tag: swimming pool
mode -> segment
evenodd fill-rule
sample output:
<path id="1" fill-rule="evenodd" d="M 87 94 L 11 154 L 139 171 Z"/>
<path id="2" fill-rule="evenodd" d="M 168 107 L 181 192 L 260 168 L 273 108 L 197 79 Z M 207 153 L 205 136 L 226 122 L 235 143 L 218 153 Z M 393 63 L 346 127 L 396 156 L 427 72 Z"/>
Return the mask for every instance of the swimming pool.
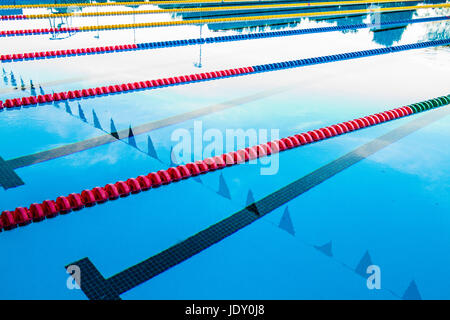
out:
<path id="1" fill-rule="evenodd" d="M 85 7 L 81 12 L 93 12 L 93 16 L 32 19 L 1 19 L 0 31 L 41 29 L 59 27 L 71 30 L 0 37 L 0 55 L 55 51 L 55 55 L 1 60 L 0 99 L 4 105 L 25 98 L 92 88 L 94 93 L 16 106 L 5 106 L 0 113 L 0 210 L 11 210 L 139 176 L 259 144 L 449 95 L 449 46 L 450 30 L 448 1 L 381 3 L 380 7 L 442 5 L 437 7 L 378 14 L 373 4 L 264 10 L 274 15 L 345 10 L 374 10 L 366 13 L 242 21 L 219 21 L 176 26 L 138 27 L 138 23 L 259 16 L 259 10 L 142 14 L 114 16 L 94 15 L 99 12 L 168 9 L 171 5 Z M 449 108 L 441 98 L 441 106 L 409 115 L 403 110 L 399 118 L 277 153 L 260 159 L 212 171 L 118 199 L 72 211 L 0 233 L 2 253 L 0 299 L 421 299 L 450 299 L 450 281 L 446 273 L 449 259 L 450 195 Z M 48 8 L 4 8 L 0 15 L 49 14 Z M 368 281 L 374 269 L 381 280 L 379 289 L 369 288 Z M 180 76 L 232 69 L 236 71 L 186 79 Z M 81 271 L 81 291 L 66 271 Z M 56 51 L 95 47 L 105 48 L 95 53 Z M 95 92 L 95 88 L 119 85 L 122 92 Z M 170 43 L 164 41 L 215 38 L 216 40 Z M 412 48 L 404 45 L 433 42 L 428 48 Z M 237 145 L 231 130 L 246 141 L 244 146 Z M 135 86 L 134 82 L 151 81 L 146 89 Z M 126 27 L 101 30 L 104 25 L 130 25 Z M 164 82 L 153 84 L 151 80 L 178 78 Z M 254 36 L 272 31 L 271 36 Z M 342 25 L 341 30 L 325 29 Z M 98 27 L 83 31 L 80 27 Z M 116 49 L 115 45 L 132 45 Z"/>

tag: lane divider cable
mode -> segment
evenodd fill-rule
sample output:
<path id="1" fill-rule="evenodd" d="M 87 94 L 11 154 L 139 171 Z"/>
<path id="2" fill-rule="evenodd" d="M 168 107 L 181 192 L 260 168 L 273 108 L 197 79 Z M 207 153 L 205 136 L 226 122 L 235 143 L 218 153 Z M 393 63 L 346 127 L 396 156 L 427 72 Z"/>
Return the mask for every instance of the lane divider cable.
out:
<path id="1" fill-rule="evenodd" d="M 67 196 L 60 196 L 53 200 L 46 200 L 41 203 L 34 203 L 26 207 L 18 207 L 12 211 L 6 210 L 0 214 L 0 230 L 11 230 L 17 227 L 22 227 L 34 222 L 66 214 L 72 211 L 76 211 L 112 200 L 114 200 L 154 188 L 166 185 L 227 167 L 240 164 L 277 153 L 337 136 L 392 120 L 406 117 L 410 115 L 438 108 L 450 104 L 450 93 L 448 95 L 366 116 L 348 121 L 298 134 L 258 145 L 193 162 L 140 176 L 123 181 L 107 184 L 103 187 L 96 187 L 92 189 L 86 189 L 79 193 L 72 193 Z"/>
<path id="2" fill-rule="evenodd" d="M 19 53 L 0 55 L 0 61 L 4 63 L 57 58 L 66 58 L 89 55 L 123 52 L 141 50 L 145 50 L 194 45 L 249 40 L 261 39 L 318 33 L 372 28 L 389 27 L 401 25 L 449 20 L 450 16 L 439 16 L 435 17 L 413 19 L 399 20 L 377 23 L 365 23 L 349 25 L 310 28 L 302 29 L 256 33 L 237 35 L 220 36 L 214 37 L 200 38 L 144 43 L 130 44 L 96 47 L 92 47 L 73 49 L 24 53 Z"/>
<path id="3" fill-rule="evenodd" d="M 12 9 L 35 8 L 62 8 L 75 6 L 78 7 L 95 7 L 118 6 L 125 6 L 148 5 L 176 5 L 183 4 L 187 5 L 191 4 L 216 3 L 234 3 L 238 2 L 251 3 L 259 3 L 272 0 L 163 0 L 159 1 L 139 1 L 117 2 L 110 2 L 102 3 L 98 2 L 84 3 L 62 3 L 58 4 L 54 3 L 42 4 L 35 4 L 13 5 L 0 5 L 0 9 Z"/>
<path id="4" fill-rule="evenodd" d="M 416 0 L 404 0 L 400 1 L 390 0 L 383 0 L 359 1 L 332 1 L 326 2 L 294 3 L 290 3 L 246 5 L 216 6 L 212 7 L 191 7 L 163 9 L 141 10 L 116 11 L 96 12 L 81 12 L 59 13 L 44 14 L 10 15 L 4 15 L 0 16 L 0 20 L 21 20 L 42 19 L 53 18 L 76 17 L 114 16 L 150 14 L 179 13 L 211 12 L 220 11 L 254 10 L 286 9 L 307 8 L 312 8 L 326 6 L 346 6 L 379 3 L 391 3 L 414 2 L 419 2 Z"/>
<path id="5" fill-rule="evenodd" d="M 130 83 L 125 83 L 100 87 L 75 90 L 71 90 L 66 92 L 56 92 L 52 94 L 43 94 L 41 95 L 7 99 L 4 102 L 0 101 L 0 111 L 6 109 L 18 109 L 21 107 L 28 107 L 47 104 L 60 101 L 75 100 L 129 92 L 134 92 L 140 90 L 144 90 L 161 88 L 169 86 L 179 85 L 246 75 L 280 70 L 339 61 L 366 57 L 410 50 L 439 46 L 450 45 L 450 38 L 440 40 L 435 40 L 426 42 L 410 44 L 360 51 L 324 56 L 274 63 L 216 71 L 187 75 L 175 76 L 171 77 Z"/>
<path id="6" fill-rule="evenodd" d="M 220 18 L 206 19 L 178 20 L 155 22 L 150 22 L 123 24 L 104 25 L 88 26 L 38 29 L 16 30 L 12 30 L 0 31 L 0 37 L 26 36 L 43 34 L 66 33 L 81 32 L 102 31 L 122 29 L 143 28 L 164 27 L 209 24 L 235 22 L 248 22 L 266 20 L 292 19 L 308 17 L 343 16 L 373 13 L 382 13 L 408 11 L 414 11 L 419 9 L 442 8 L 450 8 L 450 3 L 444 3 L 442 4 L 422 5 L 398 7 L 361 9 L 353 10 L 314 12 L 291 14 L 265 15 L 241 17 Z"/>

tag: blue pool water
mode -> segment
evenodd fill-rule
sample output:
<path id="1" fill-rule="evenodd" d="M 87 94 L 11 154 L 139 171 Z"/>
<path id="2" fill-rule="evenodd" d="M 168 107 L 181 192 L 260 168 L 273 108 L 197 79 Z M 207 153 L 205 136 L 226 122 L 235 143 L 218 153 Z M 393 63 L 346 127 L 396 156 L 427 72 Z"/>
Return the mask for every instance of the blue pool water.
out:
<path id="1" fill-rule="evenodd" d="M 257 201 L 366 143 L 429 114 L 439 112 L 440 118 L 358 162 L 207 249 L 121 295 L 121 299 L 400 299 L 405 298 L 450 299 L 450 281 L 448 274 L 450 239 L 450 152 L 448 147 L 450 119 L 446 112 L 432 111 L 400 119 L 280 153 L 263 163 L 239 165 L 127 197 L 13 230 L 0 233 L 0 299 L 88 299 L 81 289 L 68 290 L 65 266 L 87 257 L 106 279 L 192 236 L 247 206 L 249 190 Z M 230 105 L 223 110 L 145 132 L 136 136 L 13 170 L 25 184 L 9 189 L 0 188 L 0 210 L 8 210 L 170 167 L 174 132 L 193 132 L 198 125 L 224 134 L 227 129 L 276 130 L 283 137 L 449 94 L 450 48 L 443 46 L 183 85 L 10 110 L 0 112 L 0 157 L 6 161 L 108 134 L 113 120 L 117 131 L 216 105 Z M 31 95 L 30 83 L 48 93 L 247 66 L 441 39 L 450 38 L 450 22 L 445 21 L 411 24 L 401 28 L 320 33 L 253 40 L 53 59 L 1 63 L 0 100 Z M 308 28 L 371 22 L 374 17 L 366 15 L 331 19 L 302 19 L 294 23 L 273 25 L 269 20 L 250 27 L 243 24 L 188 26 L 77 33 L 67 38 L 53 39 L 51 35 L 0 38 L 0 54 L 6 54 L 194 38 L 245 33 Z M 97 25 L 183 19 L 180 15 L 160 14 L 112 17 L 72 18 L 70 26 Z M 448 7 L 382 14 L 385 21 L 449 15 Z M 49 28 L 49 19 L 0 22 L 0 30 Z M 381 289 L 367 289 L 367 273 L 359 274 L 369 265 L 379 266 L 381 273 Z M 13 14 L 49 13 L 48 9 L 24 9 Z M 277 166 L 276 175 L 261 175 L 261 167 Z M 149 137 L 159 159 L 147 154 Z M 132 9 L 120 6 L 98 9 L 102 11 Z M 225 140 L 222 153 L 228 147 L 233 149 L 233 143 Z M 97 12 L 94 7 L 82 11 Z M 21 78 L 26 86 L 21 90 Z"/>

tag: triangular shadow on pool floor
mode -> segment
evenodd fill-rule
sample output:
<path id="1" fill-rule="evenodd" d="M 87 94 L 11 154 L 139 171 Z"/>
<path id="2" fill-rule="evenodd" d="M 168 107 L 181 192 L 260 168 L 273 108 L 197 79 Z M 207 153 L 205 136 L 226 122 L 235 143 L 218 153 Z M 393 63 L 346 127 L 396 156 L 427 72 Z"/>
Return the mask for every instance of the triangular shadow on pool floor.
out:
<path id="1" fill-rule="evenodd" d="M 129 127 L 128 140 L 128 144 L 136 148 L 137 148 L 136 139 L 135 141 L 134 133 L 133 133 L 131 125 Z"/>
<path id="2" fill-rule="evenodd" d="M 316 245 L 313 247 L 324 254 L 329 257 L 333 257 L 332 246 L 332 241 L 330 241 L 320 246 Z"/>
<path id="3" fill-rule="evenodd" d="M 285 210 L 282 216 L 279 224 L 278 227 L 283 230 L 287 232 L 293 236 L 295 236 L 295 232 L 291 217 L 290 213 L 289 208 L 290 207 L 286 206 Z"/>
<path id="4" fill-rule="evenodd" d="M 217 192 L 220 195 L 226 198 L 231 200 L 231 195 L 226 181 L 222 173 L 220 173 L 219 180 L 219 188 Z"/>
<path id="5" fill-rule="evenodd" d="M 149 134 L 147 140 L 148 150 L 147 154 L 151 157 L 155 159 L 159 160 L 158 156 L 156 151 L 152 140 L 150 136 Z"/>
<path id="6" fill-rule="evenodd" d="M 418 289 L 416 282 L 413 280 L 412 280 L 409 285 L 407 289 L 405 291 L 402 297 L 403 300 L 422 300 L 421 296 Z"/>
<path id="7" fill-rule="evenodd" d="M 367 267 L 368 267 L 373 264 L 372 261 L 372 260 L 368 251 L 366 251 L 364 255 L 359 262 L 354 271 L 359 275 L 363 277 L 366 277 L 367 273 Z"/>

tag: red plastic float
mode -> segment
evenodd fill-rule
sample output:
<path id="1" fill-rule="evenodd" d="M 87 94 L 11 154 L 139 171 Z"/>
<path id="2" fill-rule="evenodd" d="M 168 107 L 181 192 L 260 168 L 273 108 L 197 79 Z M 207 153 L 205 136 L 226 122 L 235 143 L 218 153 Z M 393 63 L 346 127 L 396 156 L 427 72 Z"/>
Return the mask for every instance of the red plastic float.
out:
<path id="1" fill-rule="evenodd" d="M 99 187 L 96 187 L 92 189 L 92 193 L 93 192 L 97 203 L 103 203 L 107 201 L 108 201 L 109 197 L 110 197 L 107 191 L 103 188 Z"/>
<path id="2" fill-rule="evenodd" d="M 150 181 L 152 185 L 153 188 L 158 187 L 162 185 L 162 181 L 160 177 L 157 173 L 153 172 L 149 174 L 148 173 L 147 177 Z"/>
<path id="3" fill-rule="evenodd" d="M 34 222 L 38 222 L 44 220 L 46 216 L 45 213 L 43 206 L 43 205 L 35 203 L 30 205 L 30 214 L 33 221 Z"/>
<path id="4" fill-rule="evenodd" d="M 72 209 L 72 207 L 68 198 L 64 196 L 61 196 L 56 199 L 56 204 L 60 214 L 65 214 L 69 213 Z"/>
<path id="5" fill-rule="evenodd" d="M 96 198 L 94 192 L 91 190 L 83 190 L 81 193 L 81 197 L 82 201 L 86 207 L 94 206 L 96 203 Z"/>
<path id="6" fill-rule="evenodd" d="M 57 206 L 55 201 L 51 200 L 45 200 L 42 204 L 42 205 L 46 218 L 52 218 L 56 216 L 58 214 L 59 210 Z"/>
<path id="7" fill-rule="evenodd" d="M 116 186 L 113 184 L 107 184 L 104 188 L 105 191 L 107 192 L 109 200 L 114 200 L 118 199 L 120 195 L 118 190 Z"/>
<path id="8" fill-rule="evenodd" d="M 10 211 L 3 211 L 0 217 L 1 222 L 4 230 L 9 230 L 13 229 L 17 227 L 17 225 L 15 222 L 15 220 L 12 212 Z"/>
<path id="9" fill-rule="evenodd" d="M 141 186 L 138 180 L 133 178 L 131 178 L 127 180 L 126 183 L 128 186 L 132 194 L 135 194 L 141 192 Z"/>

